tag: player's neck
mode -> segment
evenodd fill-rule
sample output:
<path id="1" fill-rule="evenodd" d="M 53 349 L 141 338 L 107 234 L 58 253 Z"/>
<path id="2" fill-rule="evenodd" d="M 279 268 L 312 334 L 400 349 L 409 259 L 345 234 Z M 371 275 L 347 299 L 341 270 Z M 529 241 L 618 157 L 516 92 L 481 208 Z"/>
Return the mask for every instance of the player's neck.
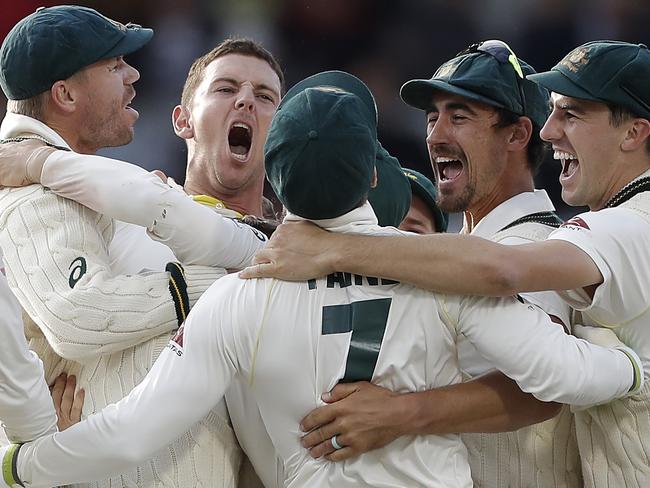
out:
<path id="1" fill-rule="evenodd" d="M 210 183 L 204 179 L 194 179 L 188 173 L 184 188 L 189 195 L 205 195 L 213 197 L 223 201 L 227 208 L 238 212 L 244 215 L 262 216 L 262 203 L 263 179 L 259 182 L 235 191 L 226 190 Z"/>
<path id="2" fill-rule="evenodd" d="M 523 178 L 502 186 L 497 186 L 498 189 L 472 205 L 471 207 L 464 211 L 464 232 L 470 233 L 477 224 L 498 206 L 517 195 L 522 193 L 534 191 L 534 182 L 531 176 L 527 179 Z"/>

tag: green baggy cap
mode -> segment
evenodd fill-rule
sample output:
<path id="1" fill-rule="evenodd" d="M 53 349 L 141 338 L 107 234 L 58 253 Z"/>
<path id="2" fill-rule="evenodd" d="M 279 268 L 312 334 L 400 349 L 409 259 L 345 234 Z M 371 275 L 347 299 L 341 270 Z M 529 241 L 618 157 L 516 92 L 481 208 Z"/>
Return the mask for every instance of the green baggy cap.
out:
<path id="1" fill-rule="evenodd" d="M 409 105 L 425 111 L 430 110 L 433 95 L 437 90 L 454 94 L 498 108 L 502 108 L 521 116 L 528 116 L 538 129 L 543 126 L 549 114 L 547 90 L 521 77 L 517 71 L 520 67 L 522 76 L 535 73 L 534 69 L 524 61 L 517 57 L 518 69 L 508 59 L 511 52 L 503 41 L 486 41 L 471 46 L 467 50 L 441 65 L 431 79 L 417 79 L 406 82 L 400 90 L 401 99 Z M 480 50 L 488 43 L 503 43 L 503 57 Z"/>
<path id="2" fill-rule="evenodd" d="M 368 199 L 377 217 L 380 226 L 387 226 L 398 227 L 409 212 L 411 201 L 411 188 L 398 159 L 393 156 L 378 143 L 375 165 L 377 172 L 377 186 L 369 190 Z"/>
<path id="3" fill-rule="evenodd" d="M 153 37 L 153 30 L 133 24 L 123 25 L 104 16 L 91 8 L 69 5 L 50 7 L 43 7 L 18 22 L 11 30 L 4 40 L 0 49 L 0 84 L 6 97 L 11 100 L 19 100 L 26 99 L 46 91 L 57 81 L 67 79 L 81 69 L 100 60 L 129 54 L 141 48 Z"/>
<path id="4" fill-rule="evenodd" d="M 570 97 L 618 105 L 643 118 L 650 119 L 650 53 L 644 44 L 633 44 L 619 41 L 601 40 L 586 43 L 574 49 L 549 71 L 528 76 L 529 79 L 553 92 Z"/>
<path id="5" fill-rule="evenodd" d="M 264 151 L 267 178 L 277 196 L 289 211 L 301 217 L 313 220 L 334 218 L 343 215 L 358 206 L 369 191 L 375 164 L 376 148 L 376 113 L 369 113 L 367 103 L 355 94 L 333 85 L 320 86 L 304 83 L 301 90 L 290 90 L 280 106 L 270 125 Z"/>

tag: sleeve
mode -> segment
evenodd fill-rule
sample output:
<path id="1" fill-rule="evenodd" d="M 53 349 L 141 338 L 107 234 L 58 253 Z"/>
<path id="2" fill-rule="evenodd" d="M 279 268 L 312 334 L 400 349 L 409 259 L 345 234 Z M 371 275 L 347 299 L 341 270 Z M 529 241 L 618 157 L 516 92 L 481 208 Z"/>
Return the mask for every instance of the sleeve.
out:
<path id="1" fill-rule="evenodd" d="M 42 364 L 36 354 L 29 350 L 25 339 L 20 308 L 8 286 L 5 277 L 0 274 L 0 299 L 2 338 L 0 342 L 0 418 L 8 438 L 13 442 L 25 442 L 56 431 L 56 416 L 48 386 L 45 381 Z"/>
<path id="2" fill-rule="evenodd" d="M 596 317 L 602 325 L 613 327 L 625 324 L 645 311 L 650 301 L 650 289 L 647 272 L 650 243 L 650 229 L 647 221 L 631 210 L 620 207 L 582 214 L 569 220 L 559 229 L 552 233 L 548 238 L 566 241 L 579 248 L 589 256 L 601 272 L 604 280 L 596 289 L 592 300 L 581 290 L 574 290 L 560 293 L 572 307 Z"/>
<path id="3" fill-rule="evenodd" d="M 514 298 L 476 297 L 464 297 L 458 300 L 438 300 L 447 319 L 455 321 L 457 330 L 466 337 L 490 364 L 518 383 L 521 389 L 544 401 L 553 401 L 578 405 L 590 405 L 607 402 L 626 395 L 635 384 L 636 371 L 627 354 L 621 350 L 604 348 L 566 334 L 562 328 L 551 322 L 548 316 L 535 306 L 521 303 Z"/>
<path id="4" fill-rule="evenodd" d="M 247 266 L 256 252 L 266 244 L 266 237 L 249 226 L 218 214 L 205 206 L 195 202 L 184 193 L 165 184 L 156 176 L 133 164 L 98 156 L 82 155 L 67 151 L 56 151 L 47 160 L 43 168 L 41 183 L 59 195 L 76 201 L 89 208 L 114 219 L 146 227 L 152 237 L 168 246 L 182 263 L 237 269 Z"/>
<path id="5" fill-rule="evenodd" d="M 141 383 L 125 398 L 64 431 L 23 445 L 18 456 L 18 477 L 29 487 L 57 486 L 103 478 L 122 471 L 149 458 L 158 450 L 170 443 L 207 414 L 222 397 L 238 370 L 237 345 L 237 331 L 246 324 L 242 321 L 234 325 L 228 308 L 232 304 L 231 287 L 221 288 L 217 282 L 205 294 Z"/>
<path id="6" fill-rule="evenodd" d="M 215 280 L 224 274 L 223 270 L 189 266 L 184 269 L 172 262 L 167 266 L 168 272 L 155 272 L 132 275 L 113 275 L 108 264 L 107 246 L 112 232 L 112 221 L 72 201 L 61 198 L 40 187 L 34 187 L 30 197 L 3 211 L 0 221 L 0 244 L 4 252 L 9 283 L 22 306 L 42 330 L 55 352 L 66 359 L 78 360 L 85 357 L 120 351 L 174 329 L 183 321 L 196 299 Z"/>

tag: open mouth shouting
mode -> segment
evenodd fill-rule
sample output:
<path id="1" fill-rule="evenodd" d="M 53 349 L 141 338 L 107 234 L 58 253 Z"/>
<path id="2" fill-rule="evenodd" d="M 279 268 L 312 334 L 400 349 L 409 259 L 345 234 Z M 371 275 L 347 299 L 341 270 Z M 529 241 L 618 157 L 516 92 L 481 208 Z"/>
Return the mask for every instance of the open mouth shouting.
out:
<path id="1" fill-rule="evenodd" d="M 243 162 L 247 161 L 249 157 L 252 144 L 253 132 L 251 126 L 243 122 L 234 122 L 230 128 L 228 135 L 228 143 L 232 157 Z"/>
<path id="2" fill-rule="evenodd" d="M 463 164 L 461 160 L 449 157 L 436 157 L 435 162 L 437 167 L 439 178 L 439 183 L 442 185 L 446 183 L 451 183 L 461 175 L 463 171 Z"/>
<path id="3" fill-rule="evenodd" d="M 555 160 L 559 160 L 562 165 L 562 171 L 560 175 L 560 183 L 565 182 L 571 179 L 576 173 L 579 167 L 579 163 L 577 157 L 569 152 L 558 150 L 554 150 L 553 156 Z"/>

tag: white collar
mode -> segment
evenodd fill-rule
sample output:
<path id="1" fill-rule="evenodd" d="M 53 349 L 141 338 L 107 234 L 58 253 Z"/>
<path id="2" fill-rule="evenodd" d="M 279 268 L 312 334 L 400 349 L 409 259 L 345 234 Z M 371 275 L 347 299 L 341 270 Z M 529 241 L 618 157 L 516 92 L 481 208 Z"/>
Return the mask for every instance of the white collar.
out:
<path id="1" fill-rule="evenodd" d="M 33 118 L 24 115 L 7 112 L 0 126 L 0 138 L 4 139 L 22 136 L 36 135 L 42 137 L 53 145 L 65 147 L 69 149 L 70 147 L 66 141 L 55 131 L 45 124 Z"/>
<path id="2" fill-rule="evenodd" d="M 502 229 L 509 224 L 522 217 L 529 214 L 548 211 L 554 211 L 555 209 L 545 190 L 535 190 L 532 192 L 525 192 L 518 194 L 503 202 L 486 215 L 474 228 L 470 234 L 489 239 Z"/>
<path id="3" fill-rule="evenodd" d="M 313 220 L 304 218 L 288 212 L 284 219 L 284 222 L 294 222 L 308 220 L 322 228 L 332 232 L 349 233 L 362 233 L 369 227 L 378 228 L 378 220 L 370 204 L 366 201 L 362 206 L 358 207 L 343 215 L 335 218 L 329 219 Z"/>

